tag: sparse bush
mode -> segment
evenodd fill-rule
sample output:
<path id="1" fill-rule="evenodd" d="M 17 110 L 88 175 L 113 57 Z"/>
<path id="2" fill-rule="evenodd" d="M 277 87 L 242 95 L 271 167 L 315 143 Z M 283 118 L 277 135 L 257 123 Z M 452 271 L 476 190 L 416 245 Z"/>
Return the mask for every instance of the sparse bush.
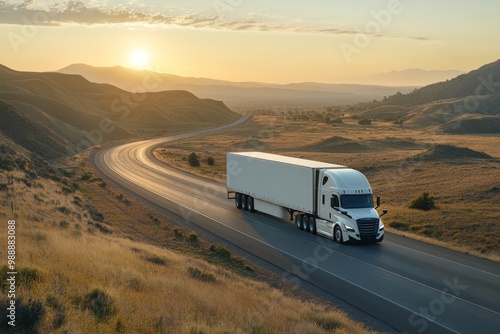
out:
<path id="1" fill-rule="evenodd" d="M 183 232 L 180 228 L 176 227 L 174 230 L 175 237 L 178 239 L 182 239 L 184 237 L 184 233 Z"/>
<path id="2" fill-rule="evenodd" d="M 195 232 L 191 232 L 188 236 L 188 240 L 192 243 L 197 243 L 198 241 L 198 237 L 196 233 Z"/>
<path id="3" fill-rule="evenodd" d="M 64 228 L 66 228 L 70 225 L 68 221 L 64 220 L 63 220 L 59 223 L 59 227 Z"/>
<path id="4" fill-rule="evenodd" d="M 18 274 L 18 284 L 23 287 L 25 291 L 31 289 L 35 283 L 39 282 L 42 280 L 42 276 L 40 272 L 36 268 L 32 268 L 26 267 L 24 268 L 20 268 L 17 270 Z"/>
<path id="5" fill-rule="evenodd" d="M 210 155 L 207 159 L 207 163 L 210 167 L 211 166 L 215 165 L 215 159 L 211 156 Z"/>
<path id="6" fill-rule="evenodd" d="M 52 324 L 54 328 L 58 328 L 65 324 L 67 322 L 67 318 L 65 306 L 61 303 L 60 303 L 56 297 L 52 295 L 48 295 L 46 298 L 46 305 L 55 310 L 56 312 L 53 318 Z"/>
<path id="7" fill-rule="evenodd" d="M 99 223 L 95 223 L 94 226 L 101 232 L 105 234 L 111 234 L 112 232 L 112 230 L 108 228 L 108 227 L 103 224 Z"/>
<path id="8" fill-rule="evenodd" d="M 86 181 L 91 179 L 93 176 L 94 175 L 90 172 L 86 172 L 82 175 L 81 179 L 82 181 Z"/>
<path id="9" fill-rule="evenodd" d="M 369 119 L 360 119 L 358 122 L 358 124 L 363 125 L 371 125 L 372 121 Z"/>
<path id="10" fill-rule="evenodd" d="M 88 310 L 95 316 L 98 321 L 103 322 L 107 320 L 113 316 L 116 312 L 116 308 L 114 304 L 114 300 L 109 294 L 102 290 L 97 288 L 86 294 L 83 299 L 81 306 L 82 310 Z"/>
<path id="11" fill-rule="evenodd" d="M 393 222 L 389 223 L 389 226 L 395 229 L 402 231 L 408 231 L 409 229 L 409 225 L 408 223 L 398 222 Z"/>
<path id="12" fill-rule="evenodd" d="M 56 209 L 63 214 L 66 214 L 67 215 L 71 213 L 71 210 L 65 206 L 61 206 Z"/>
<path id="13" fill-rule="evenodd" d="M 435 198 L 431 196 L 428 192 L 423 192 L 412 200 L 409 205 L 409 208 L 427 211 L 429 210 L 436 209 Z"/>
<path id="14" fill-rule="evenodd" d="M 123 331 L 124 330 L 124 326 L 121 320 L 118 320 L 115 327 L 115 332 L 119 333 Z"/>
<path id="15" fill-rule="evenodd" d="M 122 194 L 120 194 L 116 196 L 118 200 L 124 203 L 125 205 L 129 206 L 133 203 L 131 201 Z"/>
<path id="16" fill-rule="evenodd" d="M 210 273 L 207 273 L 196 268 L 189 267 L 188 270 L 188 272 L 192 278 L 198 279 L 198 280 L 206 282 L 216 282 L 216 276 Z"/>
<path id="17" fill-rule="evenodd" d="M 210 245 L 209 250 L 217 254 L 222 257 L 227 257 L 227 258 L 231 257 L 231 253 L 229 249 L 225 246 L 220 244 L 215 245 L 211 244 L 213 245 Z"/>
<path id="18" fill-rule="evenodd" d="M 143 259 L 148 262 L 158 265 L 166 265 L 167 263 L 167 261 L 165 259 L 155 255 L 150 255 L 141 257 Z"/>
<path id="19" fill-rule="evenodd" d="M 200 165 L 200 161 L 198 155 L 194 152 L 192 152 L 188 157 L 188 161 L 190 166 L 195 167 L 199 167 Z"/>

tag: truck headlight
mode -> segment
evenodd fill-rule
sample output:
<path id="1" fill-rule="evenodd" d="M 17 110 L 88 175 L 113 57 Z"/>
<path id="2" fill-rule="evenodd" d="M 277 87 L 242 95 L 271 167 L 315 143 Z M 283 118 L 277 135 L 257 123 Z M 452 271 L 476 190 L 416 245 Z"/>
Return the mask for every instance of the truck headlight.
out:
<path id="1" fill-rule="evenodd" d="M 380 221 L 379 230 L 379 231 L 383 231 L 385 227 L 383 223 L 381 222 Z"/>
<path id="2" fill-rule="evenodd" d="M 351 227 L 344 224 L 345 229 L 349 232 L 355 232 L 355 229 Z"/>

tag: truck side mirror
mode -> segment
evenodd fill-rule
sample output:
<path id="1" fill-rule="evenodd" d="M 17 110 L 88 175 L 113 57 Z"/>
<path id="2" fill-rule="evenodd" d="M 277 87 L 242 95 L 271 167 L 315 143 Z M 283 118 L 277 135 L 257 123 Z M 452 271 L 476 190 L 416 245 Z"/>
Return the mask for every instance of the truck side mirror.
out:
<path id="1" fill-rule="evenodd" d="M 376 205 L 375 209 L 376 209 L 380 206 L 381 202 L 381 200 L 380 196 L 377 196 L 376 201 Z"/>
<path id="2" fill-rule="evenodd" d="M 378 217 L 381 217 L 389 212 L 387 211 L 389 210 L 384 209 L 382 212 L 382 214 Z"/>

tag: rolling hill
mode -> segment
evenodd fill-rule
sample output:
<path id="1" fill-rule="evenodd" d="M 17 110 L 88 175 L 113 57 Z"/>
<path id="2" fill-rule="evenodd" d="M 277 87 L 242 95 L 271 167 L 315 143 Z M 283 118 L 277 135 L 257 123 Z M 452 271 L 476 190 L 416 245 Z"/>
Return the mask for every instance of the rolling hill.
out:
<path id="1" fill-rule="evenodd" d="M 92 83 L 81 76 L 58 73 L 19 72 L 0 65 L 0 114 L 3 120 L 0 126 L 0 132 L 24 148 L 50 160 L 74 153 L 94 145 L 135 137 L 138 132 L 149 134 L 169 133 L 204 127 L 209 127 L 235 120 L 238 116 L 221 102 L 208 99 L 201 99 L 186 91 L 166 91 L 151 93 L 132 93 L 110 85 Z"/>
<path id="2" fill-rule="evenodd" d="M 426 86 L 406 94 L 398 93 L 382 100 L 369 103 L 359 104 L 350 109 L 363 117 L 377 120 L 394 121 L 398 123 L 420 128 L 433 127 L 440 131 L 450 133 L 500 133 L 500 59 L 492 63 L 483 66 L 466 74 L 462 74 L 453 79 Z"/>
<path id="3" fill-rule="evenodd" d="M 108 83 L 126 90 L 133 90 L 138 87 L 146 87 L 148 91 L 177 90 L 186 90 L 192 92 L 200 97 L 211 98 L 223 101 L 232 108 L 267 107 L 271 105 L 292 106 L 333 105 L 356 103 L 363 101 L 369 101 L 399 92 L 411 92 L 416 87 L 394 87 L 371 85 L 341 84 L 327 84 L 304 82 L 305 83 L 277 84 L 250 82 L 234 82 L 204 78 L 185 77 L 143 70 L 134 70 L 119 66 L 111 67 L 95 67 L 84 64 L 73 64 L 59 70 L 58 73 L 79 74 L 93 82 L 100 83 Z"/>

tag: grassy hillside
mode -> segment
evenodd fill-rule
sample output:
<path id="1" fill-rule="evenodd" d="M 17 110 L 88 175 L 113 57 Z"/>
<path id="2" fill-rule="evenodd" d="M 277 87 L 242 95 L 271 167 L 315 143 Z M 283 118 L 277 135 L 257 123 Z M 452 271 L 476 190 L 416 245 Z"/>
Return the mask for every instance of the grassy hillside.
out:
<path id="1" fill-rule="evenodd" d="M 78 167 L 75 174 L 64 176 L 46 166 L 33 162 L 29 156 L 11 148 L 16 145 L 0 138 L 0 220 L 16 220 L 17 259 L 16 330 L 8 327 L 5 316 L 0 321 L 0 332 L 19 333 L 218 333 L 226 332 L 237 333 L 263 332 L 276 333 L 367 333 L 366 328 L 349 320 L 344 314 L 327 305 L 300 300 L 289 293 L 286 284 L 281 291 L 261 281 L 265 272 L 256 265 L 234 254 L 222 244 L 211 244 L 198 237 L 196 233 L 175 226 L 161 215 L 139 205 L 99 178 L 85 162 L 88 158 L 67 160 Z M 7 269 L 3 264 L 0 268 L 0 308 L 5 310 L 8 306 L 6 275 Z M 1 243 L 0 258 L 7 258 L 5 243 Z M 6 225 L 2 225 L 0 235 L 6 236 Z M 6 179 L 11 174 L 14 180 L 12 185 Z M 14 201 L 14 213 L 11 212 L 10 201 Z M 46 173 L 50 178 L 37 176 Z"/>
<path id="2" fill-rule="evenodd" d="M 98 144 L 131 138 L 139 134 L 154 135 L 184 131 L 214 126 L 235 120 L 238 116 L 221 102 L 208 99 L 200 99 L 187 91 L 167 91 L 152 93 L 145 93 L 146 88 L 154 84 L 154 78 L 144 77 L 141 85 L 137 85 L 135 92 L 128 92 L 107 84 L 98 84 L 92 83 L 80 76 L 57 73 L 18 72 L 2 66 L 0 70 L 0 98 L 9 108 L 3 106 L 0 112 L 0 117 L 5 112 L 15 110 L 18 124 L 21 118 L 38 129 L 28 134 L 28 130 L 21 127 L 11 127 L 7 121 L 3 126 L 3 133 L 26 148 L 38 153 L 47 158 L 51 159 Z M 32 139 L 29 144 L 21 137 L 28 137 Z M 42 136 L 42 132 L 47 132 L 47 136 Z M 43 145 L 47 137 L 49 142 Z"/>
<path id="3" fill-rule="evenodd" d="M 39 155 L 47 159 L 54 159 L 59 158 L 69 153 L 66 141 L 50 129 L 35 120 L 30 119 L 24 115 L 16 108 L 0 99 L 0 115 L 2 115 L 2 121 L 0 124 L 0 132 L 26 149 Z"/>
<path id="4" fill-rule="evenodd" d="M 363 103 L 350 107 L 347 111 L 361 117 L 376 120 L 391 121 L 397 124 L 414 128 L 427 128 L 432 127 L 446 133 L 500 133 L 498 122 L 494 117 L 500 115 L 500 59 L 498 61 L 485 65 L 478 69 L 449 80 L 426 86 L 407 94 L 400 93 L 387 97 L 380 101 L 373 101 L 369 103 Z"/>

